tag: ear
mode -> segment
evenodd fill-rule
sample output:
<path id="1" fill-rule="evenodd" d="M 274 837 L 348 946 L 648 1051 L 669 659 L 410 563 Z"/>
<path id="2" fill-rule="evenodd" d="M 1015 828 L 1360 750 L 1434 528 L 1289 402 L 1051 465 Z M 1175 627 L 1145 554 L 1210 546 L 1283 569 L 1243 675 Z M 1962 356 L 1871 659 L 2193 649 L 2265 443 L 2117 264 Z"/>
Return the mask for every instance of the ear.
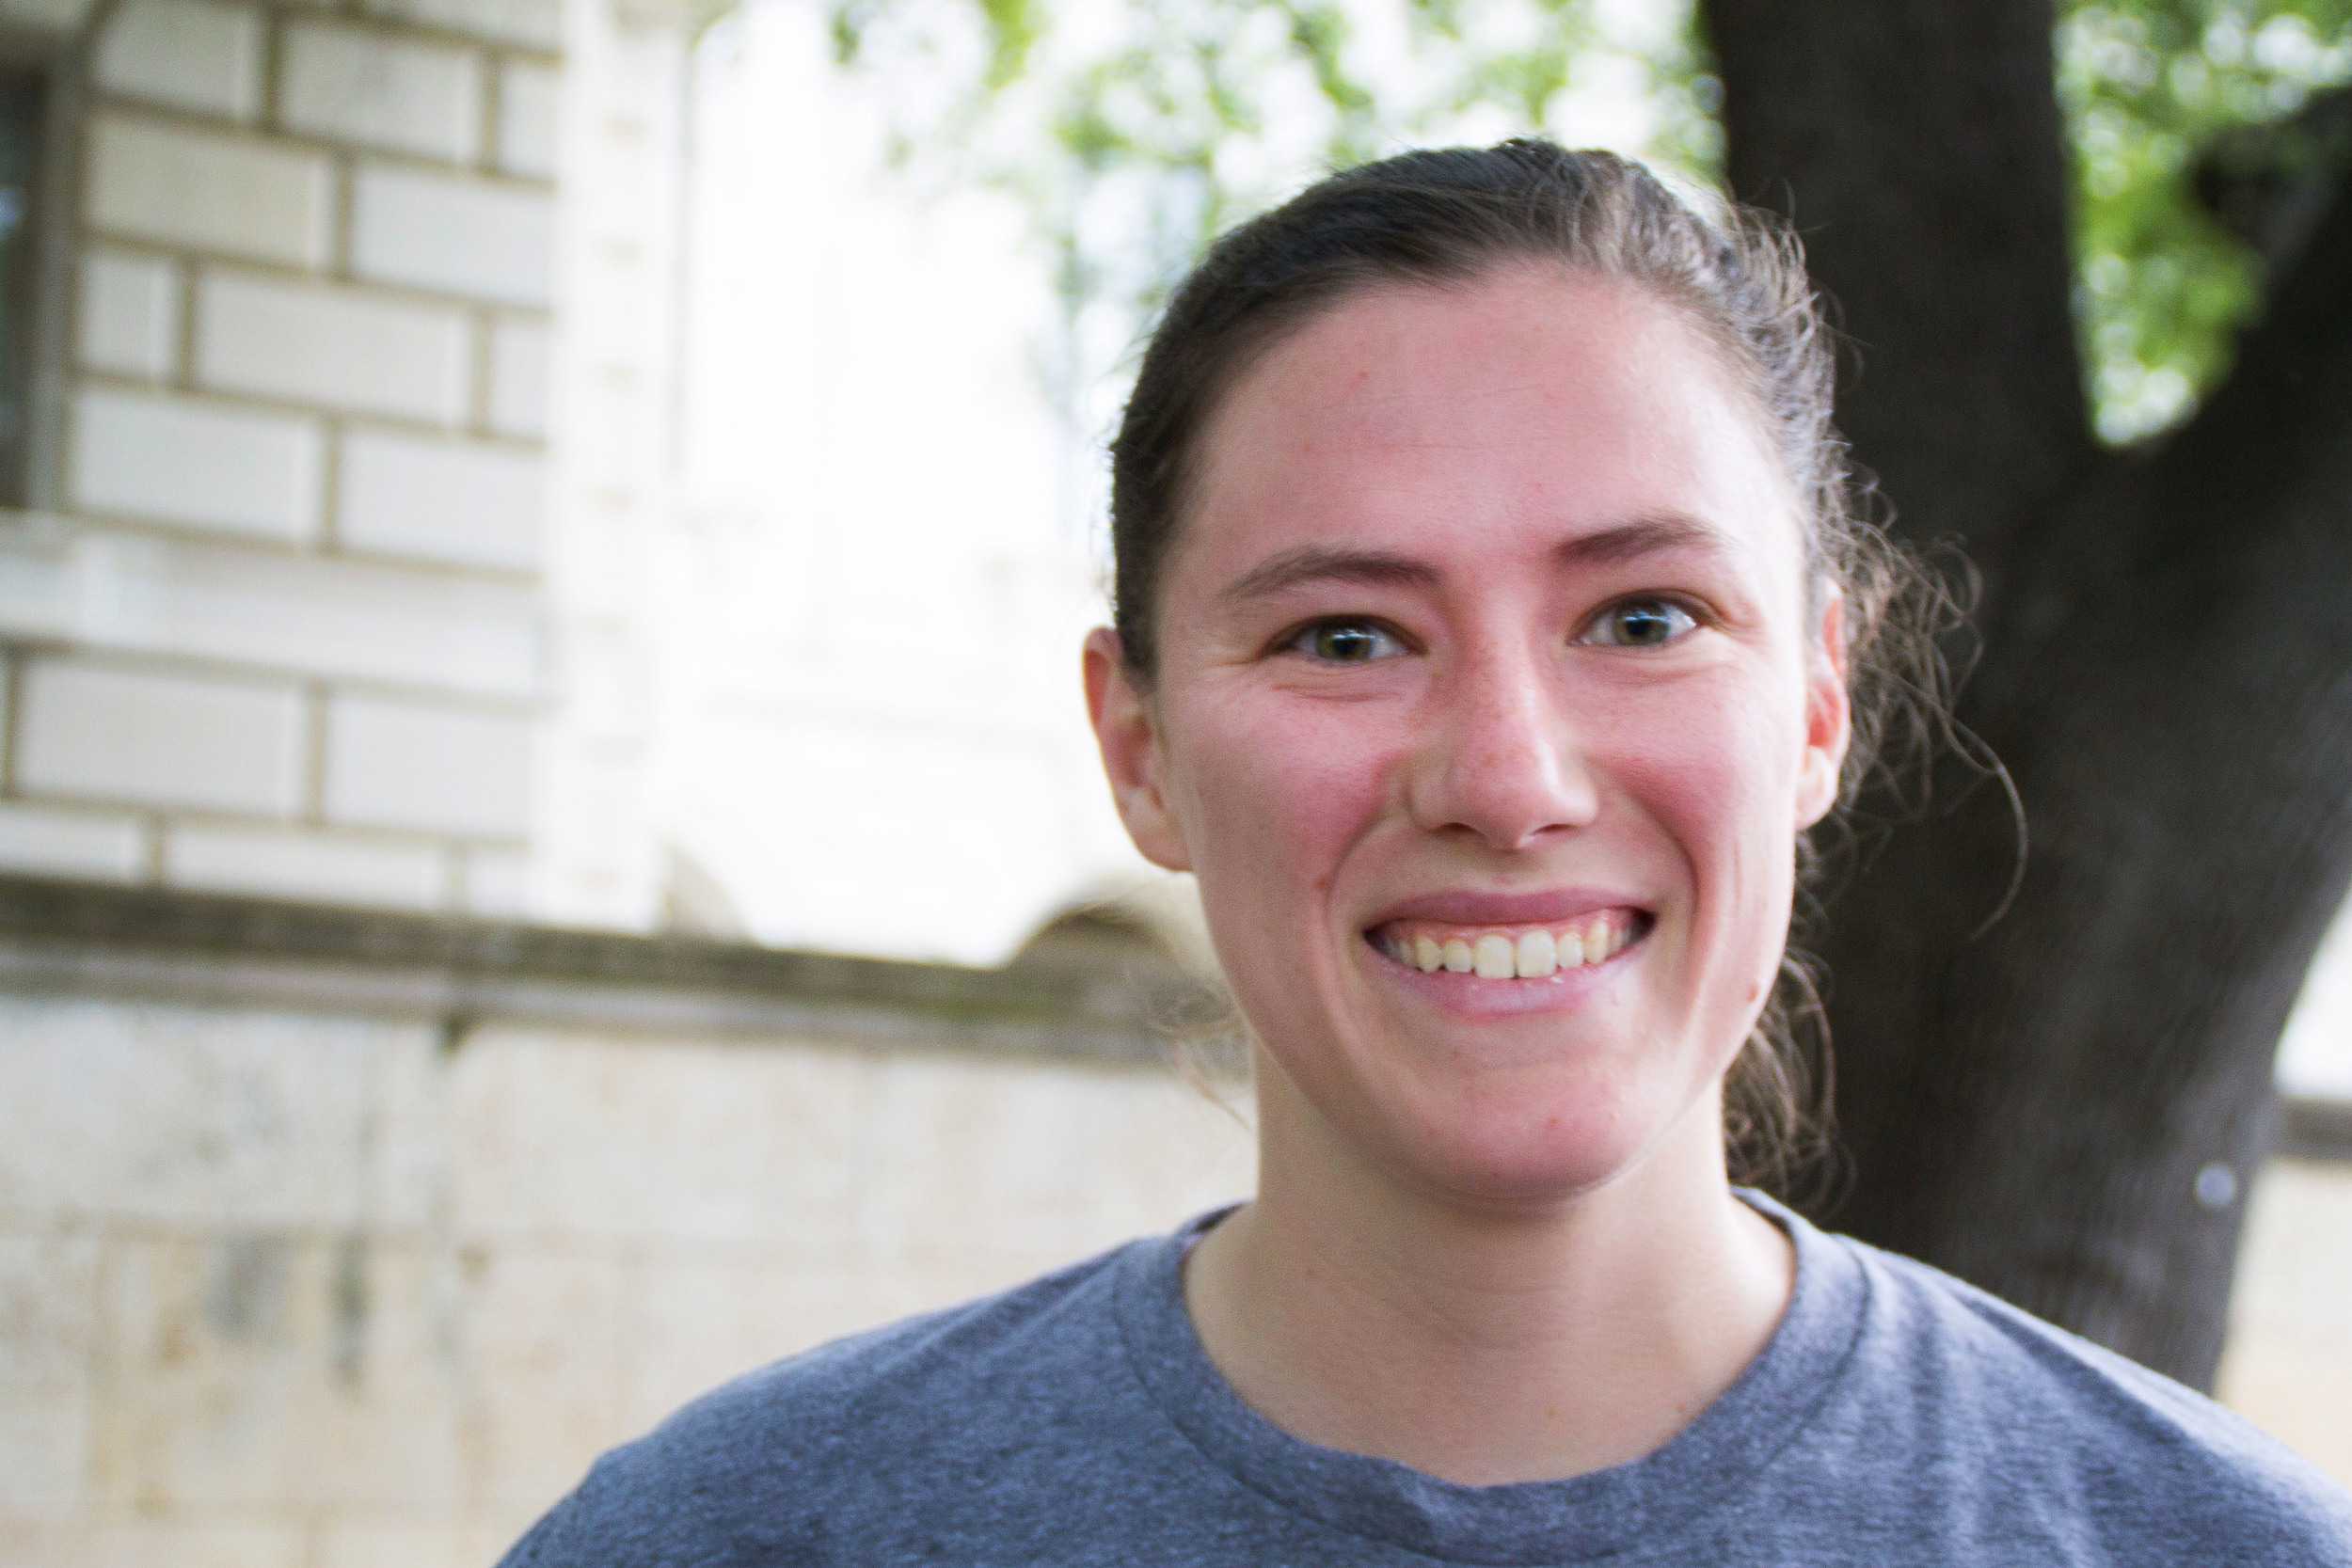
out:
<path id="1" fill-rule="evenodd" d="M 1083 671 L 1088 710 L 1117 809 L 1135 847 L 1150 862 L 1170 871 L 1190 870 L 1189 857 L 1173 816 L 1168 809 L 1163 780 L 1164 754 L 1155 709 L 1131 675 L 1116 631 L 1099 626 L 1088 635 L 1083 649 Z"/>
<path id="2" fill-rule="evenodd" d="M 1826 590 L 1819 636 L 1807 651 L 1804 749 L 1796 791 L 1799 831 L 1819 823 L 1836 803 L 1842 767 L 1851 738 L 1851 710 L 1847 675 L 1843 594 L 1833 585 Z"/>

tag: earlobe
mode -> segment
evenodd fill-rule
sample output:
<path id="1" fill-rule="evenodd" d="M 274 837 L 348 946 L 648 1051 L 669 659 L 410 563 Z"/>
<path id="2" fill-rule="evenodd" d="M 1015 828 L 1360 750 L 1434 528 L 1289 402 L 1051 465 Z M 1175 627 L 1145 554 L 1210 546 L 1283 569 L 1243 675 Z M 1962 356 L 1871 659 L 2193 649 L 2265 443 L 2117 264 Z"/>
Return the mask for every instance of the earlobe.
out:
<path id="1" fill-rule="evenodd" d="M 1148 695 L 1139 689 L 1125 661 L 1118 633 L 1107 627 L 1097 627 L 1087 637 L 1082 655 L 1084 682 L 1089 714 L 1116 807 L 1134 845 L 1147 860 L 1169 871 L 1190 871 L 1189 858 L 1172 813 L 1168 810 L 1163 780 L 1163 753 L 1157 718 Z"/>

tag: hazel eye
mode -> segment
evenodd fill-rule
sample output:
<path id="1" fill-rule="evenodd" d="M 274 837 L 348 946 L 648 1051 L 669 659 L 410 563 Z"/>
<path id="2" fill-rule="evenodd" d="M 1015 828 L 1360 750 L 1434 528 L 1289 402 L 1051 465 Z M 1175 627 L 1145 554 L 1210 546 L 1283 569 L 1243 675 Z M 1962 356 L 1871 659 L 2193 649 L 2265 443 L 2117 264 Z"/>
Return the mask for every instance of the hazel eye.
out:
<path id="1" fill-rule="evenodd" d="M 1316 661 L 1336 664 L 1367 663 L 1396 657 L 1406 651 L 1397 636 L 1374 621 L 1343 618 L 1319 621 L 1301 628 L 1283 644 L 1285 649 L 1301 652 Z"/>
<path id="2" fill-rule="evenodd" d="M 1627 647 L 1658 647 L 1676 642 L 1699 625 L 1689 610 L 1672 599 L 1652 596 L 1623 599 L 1604 609 L 1576 641 L 1590 644 Z"/>

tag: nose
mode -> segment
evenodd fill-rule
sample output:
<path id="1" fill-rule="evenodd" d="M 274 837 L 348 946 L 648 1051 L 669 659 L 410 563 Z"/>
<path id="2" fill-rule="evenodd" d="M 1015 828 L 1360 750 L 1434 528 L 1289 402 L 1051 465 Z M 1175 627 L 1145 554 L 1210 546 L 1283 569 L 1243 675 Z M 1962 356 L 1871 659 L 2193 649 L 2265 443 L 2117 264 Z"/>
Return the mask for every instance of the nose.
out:
<path id="1" fill-rule="evenodd" d="M 1527 847 L 1546 833 L 1589 826 L 1598 810 L 1598 793 L 1585 741 L 1564 702 L 1557 671 L 1545 668 L 1540 657 L 1500 653 L 1466 661 L 1454 681 L 1438 683 L 1432 690 L 1433 707 L 1408 772 L 1408 809 L 1417 825 L 1433 832 L 1473 835 L 1494 848 L 1512 851 Z"/>

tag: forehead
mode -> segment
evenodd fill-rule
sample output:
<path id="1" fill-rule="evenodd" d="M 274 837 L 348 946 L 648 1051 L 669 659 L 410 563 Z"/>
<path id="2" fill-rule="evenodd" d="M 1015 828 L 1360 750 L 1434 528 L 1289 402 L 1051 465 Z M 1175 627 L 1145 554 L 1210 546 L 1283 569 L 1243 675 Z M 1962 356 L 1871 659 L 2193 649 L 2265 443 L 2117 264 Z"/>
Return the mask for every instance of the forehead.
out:
<path id="1" fill-rule="evenodd" d="M 1457 287 L 1388 286 L 1349 297 L 1279 341 L 1237 379 L 1206 428 L 1183 555 L 1214 571 L 1247 570 L 1252 558 L 1305 544 L 1387 542 L 1446 550 L 1554 552 L 1562 540 L 1646 516 L 1679 515 L 1701 519 L 1760 569 L 1797 578 L 1803 548 L 1790 495 L 1757 413 L 1717 348 L 1677 309 L 1639 288 L 1544 264 L 1506 269 Z"/>

